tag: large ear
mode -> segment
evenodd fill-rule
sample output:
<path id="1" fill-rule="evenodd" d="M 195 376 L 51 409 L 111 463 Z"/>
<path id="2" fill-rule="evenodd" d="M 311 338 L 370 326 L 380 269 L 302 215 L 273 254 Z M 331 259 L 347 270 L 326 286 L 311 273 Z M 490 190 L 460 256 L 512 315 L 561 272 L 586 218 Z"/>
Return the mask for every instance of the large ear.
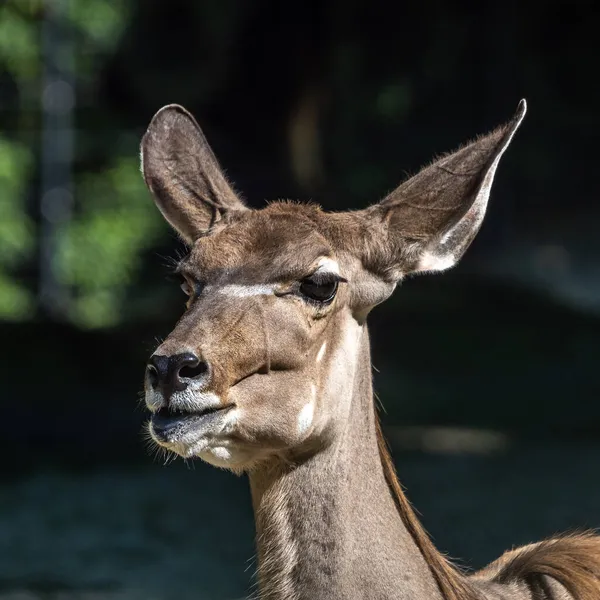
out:
<path id="1" fill-rule="evenodd" d="M 158 111 L 150 123 L 141 143 L 141 169 L 146 183 L 164 217 L 176 229 L 186 242 L 191 243 L 225 215 L 233 211 L 248 210 L 232 190 L 198 124 L 191 114 L 179 105 L 168 105 Z"/>
<path id="2" fill-rule="evenodd" d="M 385 270 L 390 274 L 396 274 L 441 271 L 454 266 L 471 243 L 482 223 L 495 173 L 500 160 L 526 113 L 526 102 L 522 99 L 515 115 L 510 122 L 487 135 L 479 138 L 453 153 L 440 158 L 401 185 L 381 202 L 366 211 L 370 219 L 380 220 L 385 229 L 383 236 L 387 243 L 384 252 L 387 256 Z"/>

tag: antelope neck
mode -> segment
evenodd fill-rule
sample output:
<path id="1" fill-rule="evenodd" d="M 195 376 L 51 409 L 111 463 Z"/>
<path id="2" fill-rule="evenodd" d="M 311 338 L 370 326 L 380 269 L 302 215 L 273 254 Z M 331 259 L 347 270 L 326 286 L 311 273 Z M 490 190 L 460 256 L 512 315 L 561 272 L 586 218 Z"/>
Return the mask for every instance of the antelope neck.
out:
<path id="1" fill-rule="evenodd" d="M 259 586 L 262 600 L 389 600 L 441 599 L 440 591 L 426 562 L 405 526 L 386 482 L 378 450 L 372 389 L 369 341 L 365 324 L 361 335 L 357 366 L 351 391 L 349 419 L 343 432 L 326 448 L 295 465 L 279 462 L 266 465 L 250 474 L 250 480 L 257 533 Z"/>

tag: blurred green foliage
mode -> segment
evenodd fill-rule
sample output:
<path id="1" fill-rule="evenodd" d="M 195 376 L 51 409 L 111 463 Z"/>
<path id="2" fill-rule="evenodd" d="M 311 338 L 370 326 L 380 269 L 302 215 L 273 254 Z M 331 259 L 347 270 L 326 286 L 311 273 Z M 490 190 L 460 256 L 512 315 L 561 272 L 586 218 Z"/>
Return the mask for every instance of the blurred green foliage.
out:
<path id="1" fill-rule="evenodd" d="M 38 31 L 36 25 L 35 18 L 41 6 L 42 2 L 20 2 L 16 0 L 9 0 L 0 7 L 0 59 L 3 69 L 7 70 L 22 83 L 38 74 L 40 63 L 40 47 Z"/>
<path id="2" fill-rule="evenodd" d="M 33 224 L 25 209 L 27 179 L 31 176 L 33 163 L 31 151 L 18 142 L 0 137 L 0 318 L 22 319 L 31 316 L 34 306 L 33 298 L 30 292 L 17 278 L 11 277 L 10 273 L 32 254 L 34 247 L 34 229 Z"/>
<path id="3" fill-rule="evenodd" d="M 66 225 L 60 238 L 57 265 L 60 280 L 75 291 L 75 299 L 72 307 L 71 318 L 81 326 L 99 327 L 118 324 L 122 316 L 121 306 L 128 294 L 127 284 L 135 279 L 140 266 L 142 253 L 156 243 L 159 235 L 164 232 L 162 219 L 151 203 L 140 173 L 138 161 L 135 157 L 119 157 L 104 172 L 96 174 L 81 174 L 76 183 L 76 197 L 85 200 L 77 217 Z"/>
<path id="4" fill-rule="evenodd" d="M 118 324 L 122 316 L 121 306 L 127 293 L 127 284 L 135 279 L 142 251 L 155 243 L 163 224 L 149 200 L 139 170 L 135 136 L 121 136 L 123 156 L 112 156 L 100 170 L 75 169 L 73 182 L 76 208 L 73 218 L 61 225 L 53 265 L 58 281 L 68 287 L 71 298 L 67 308 L 67 319 L 83 327 L 100 327 Z M 26 202 L 29 194 L 37 195 L 32 183 L 36 172 L 35 149 L 40 142 L 42 83 L 40 76 L 44 59 L 41 30 L 44 4 L 41 0 L 9 0 L 0 9 L 0 73 L 9 76 L 17 90 L 15 105 L 11 107 L 19 120 L 9 134 L 0 137 L 0 318 L 15 320 L 29 319 L 34 315 L 36 306 L 34 290 L 15 274 L 22 265 L 36 260 L 36 227 Z M 62 63 L 71 67 L 76 82 L 88 82 L 94 78 L 118 43 L 128 20 L 133 3 L 127 0 L 75 0 L 61 4 L 66 9 L 59 23 L 72 46 L 62 46 L 67 55 L 59 56 Z M 76 152 L 85 145 L 86 129 L 77 129 L 75 135 Z"/>
<path id="5" fill-rule="evenodd" d="M 26 208 L 28 184 L 34 173 L 34 152 L 18 127 L 13 137 L 0 132 L 0 318 L 21 319 L 30 317 L 34 310 L 34 301 L 31 291 L 13 274 L 32 254 L 35 247 L 34 226 Z M 39 35 L 33 17 L 36 7 L 42 2 L 19 2 L 15 0 L 9 0 L 0 7 L 0 73 L 10 76 L 21 93 L 25 94 L 39 73 L 40 55 Z"/>
<path id="6" fill-rule="evenodd" d="M 499 240 L 516 223 L 540 223 L 540 218 L 575 211 L 563 201 L 572 197 L 584 211 L 597 195 L 582 184 L 574 196 L 571 182 L 589 181 L 592 139 L 597 131 L 598 90 L 590 84 L 585 57 L 595 56 L 593 20 L 583 0 L 574 2 L 580 19 L 566 27 L 558 7 L 544 12 L 499 9 L 495 4 L 441 4 L 435 0 L 390 5 L 383 0 L 364 3 L 311 0 L 290 5 L 272 0 L 249 2 L 241 0 L 64 0 L 51 3 L 40 0 L 5 0 L 0 6 L 0 319 L 29 320 L 39 315 L 40 212 L 44 74 L 48 49 L 44 41 L 45 7 L 64 7 L 55 34 L 59 67 L 72 71 L 75 105 L 74 109 L 73 215 L 60 224 L 51 259 L 56 280 L 66 290 L 63 317 L 82 328 L 105 328 L 144 316 L 159 317 L 165 308 L 166 291 L 148 278 L 149 256 L 156 273 L 156 253 L 169 246 L 168 230 L 146 191 L 138 168 L 138 141 L 153 112 L 168 102 L 183 103 L 198 116 L 217 155 L 251 205 L 275 196 L 315 200 L 328 209 L 355 208 L 375 201 L 439 152 L 445 152 L 506 118 L 523 95 L 531 99 L 532 112 L 495 188 L 504 196 L 477 242 L 495 230 Z M 298 177 L 306 164 L 315 176 Z M 565 40 L 557 51 L 555 30 Z"/>

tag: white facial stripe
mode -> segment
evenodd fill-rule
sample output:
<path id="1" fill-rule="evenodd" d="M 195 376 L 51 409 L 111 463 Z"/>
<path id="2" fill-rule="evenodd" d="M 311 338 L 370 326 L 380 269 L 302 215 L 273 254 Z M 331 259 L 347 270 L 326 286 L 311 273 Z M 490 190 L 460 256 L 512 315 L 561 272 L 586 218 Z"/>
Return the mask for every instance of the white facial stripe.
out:
<path id="1" fill-rule="evenodd" d="M 336 261 L 330 258 L 326 257 L 322 257 L 319 261 L 317 265 L 317 271 L 321 271 L 330 272 L 338 275 L 340 274 L 339 265 Z"/>
<path id="2" fill-rule="evenodd" d="M 266 284 L 229 284 L 221 286 L 207 286 L 204 291 L 208 293 L 212 291 L 227 296 L 240 298 L 264 295 L 272 295 L 275 291 L 275 286 Z M 322 257 L 317 264 L 317 271 L 322 272 L 330 272 L 339 275 L 339 266 L 337 262 L 327 257 Z"/>
<path id="3" fill-rule="evenodd" d="M 321 361 L 325 353 L 327 342 L 324 342 L 321 347 L 317 355 L 316 360 L 317 363 Z"/>
<path id="4" fill-rule="evenodd" d="M 312 424 L 314 412 L 314 403 L 315 402 L 311 401 L 304 406 L 301 410 L 298 417 L 298 433 L 302 434 L 306 433 Z"/>
<path id="5" fill-rule="evenodd" d="M 232 297 L 236 297 L 240 298 L 263 295 L 270 295 L 274 293 L 274 286 L 261 284 L 251 285 L 229 284 L 215 289 L 220 294 Z"/>

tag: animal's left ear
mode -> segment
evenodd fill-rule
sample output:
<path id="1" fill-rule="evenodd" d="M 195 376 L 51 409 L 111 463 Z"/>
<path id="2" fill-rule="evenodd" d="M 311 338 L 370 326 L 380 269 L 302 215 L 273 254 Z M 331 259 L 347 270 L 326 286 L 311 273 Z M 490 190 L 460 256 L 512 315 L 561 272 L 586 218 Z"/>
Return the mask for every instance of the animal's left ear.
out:
<path id="1" fill-rule="evenodd" d="M 405 182 L 378 204 L 366 210 L 369 220 L 374 219 L 383 225 L 384 231 L 377 227 L 385 242 L 385 270 L 392 279 L 403 274 L 442 271 L 455 265 L 473 240 L 482 223 L 495 173 L 500 160 L 526 113 L 526 101 L 521 99 L 515 116 L 510 122 L 487 135 L 479 138 L 455 152 L 439 159 Z"/>

